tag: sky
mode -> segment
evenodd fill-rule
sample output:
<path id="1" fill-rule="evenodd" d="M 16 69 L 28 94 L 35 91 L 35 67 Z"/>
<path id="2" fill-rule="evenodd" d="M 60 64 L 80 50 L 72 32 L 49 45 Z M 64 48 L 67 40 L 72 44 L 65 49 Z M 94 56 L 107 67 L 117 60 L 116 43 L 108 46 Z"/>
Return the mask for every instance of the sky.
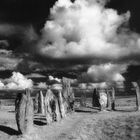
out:
<path id="1" fill-rule="evenodd" d="M 0 72 L 9 70 L 14 71 L 19 71 L 22 73 L 26 73 L 48 71 L 58 75 L 71 75 L 73 78 L 83 72 L 89 77 L 93 76 L 92 81 L 101 81 L 105 79 L 114 79 L 114 77 L 121 77 L 123 72 L 127 72 L 127 70 L 131 65 L 135 65 L 132 69 L 139 69 L 140 53 L 140 29 L 139 22 L 140 24 L 139 12 L 140 6 L 138 0 L 77 0 L 72 2 L 68 0 L 60 0 L 56 2 L 56 0 L 1 0 L 0 7 Z M 112 77 L 108 76 L 110 71 L 112 73 Z M 100 71 L 99 75 L 96 71 Z M 138 73 L 138 70 L 135 71 Z M 101 75 L 103 75 L 101 79 Z"/>
<path id="2" fill-rule="evenodd" d="M 44 23 L 49 15 L 50 11 L 50 9 L 54 4 L 56 0 L 35 0 L 37 1 L 31 0 L 1 0 L 0 9 L 0 16 L 1 22 L 5 23 L 22 24 L 32 24 L 37 27 L 38 30 L 43 27 Z M 131 16 L 130 20 L 131 28 L 139 32 L 140 31 L 139 22 L 140 24 L 139 15 L 139 8 L 140 10 L 139 2 L 138 0 L 132 1 L 134 0 L 110 0 L 110 2 L 108 2 L 107 7 L 113 8 L 120 12 L 121 13 L 125 12 L 129 10 L 131 12 Z"/>

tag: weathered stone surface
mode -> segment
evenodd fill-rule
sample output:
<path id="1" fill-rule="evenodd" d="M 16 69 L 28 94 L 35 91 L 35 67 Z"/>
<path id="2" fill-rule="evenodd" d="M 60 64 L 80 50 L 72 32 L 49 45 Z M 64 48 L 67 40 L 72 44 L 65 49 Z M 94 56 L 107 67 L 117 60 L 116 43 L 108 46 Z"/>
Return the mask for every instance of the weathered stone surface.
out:
<path id="1" fill-rule="evenodd" d="M 62 81 L 63 87 L 62 94 L 63 96 L 65 112 L 69 112 L 73 110 L 74 106 L 74 91 L 73 93 L 70 83 L 71 85 L 71 83 L 70 79 L 63 77 Z"/>
<path id="2" fill-rule="evenodd" d="M 80 94 L 82 94 L 81 97 L 80 102 L 80 106 L 85 107 L 86 107 L 86 96 L 84 92 L 82 93 Z"/>
<path id="3" fill-rule="evenodd" d="M 95 107 L 100 107 L 99 99 L 99 95 L 96 88 L 93 90 L 92 101 L 92 106 Z"/>
<path id="4" fill-rule="evenodd" d="M 62 93 L 59 89 L 58 94 L 58 98 L 59 102 L 60 112 L 62 118 L 65 117 L 66 117 L 66 112 L 64 104 L 64 101 L 62 95 Z"/>
<path id="5" fill-rule="evenodd" d="M 109 90 L 107 90 L 107 108 L 111 110 L 111 98 Z"/>
<path id="6" fill-rule="evenodd" d="M 16 120 L 18 128 L 18 131 L 22 134 L 24 134 L 29 133 L 33 131 L 33 102 L 31 97 L 30 96 L 30 91 L 28 90 L 26 90 L 26 93 L 19 93 L 17 96 L 15 104 Z"/>
<path id="7" fill-rule="evenodd" d="M 136 107 L 137 111 L 140 111 L 140 88 L 138 83 L 136 82 L 132 82 L 133 85 L 136 91 Z"/>
<path id="8" fill-rule="evenodd" d="M 45 106 L 44 101 L 44 97 L 42 91 L 39 92 L 38 103 L 38 113 L 40 113 L 44 115 L 45 113 L 45 108 L 44 104 Z"/>
<path id="9" fill-rule="evenodd" d="M 70 111 L 74 111 L 74 109 L 75 97 L 74 92 L 72 88 L 70 88 L 70 94 L 68 100 L 69 98 L 69 105 L 70 109 L 69 107 Z"/>
<path id="10" fill-rule="evenodd" d="M 26 109 L 25 122 L 27 130 L 27 132 L 28 132 L 32 131 L 33 127 L 33 119 L 34 115 L 33 108 L 33 101 L 30 95 L 30 91 L 28 90 L 26 91 L 27 101 Z"/>
<path id="11" fill-rule="evenodd" d="M 112 89 L 112 102 L 111 106 L 112 110 L 115 110 L 115 90 L 113 86 Z"/>
<path id="12" fill-rule="evenodd" d="M 55 111 L 56 119 L 55 117 L 56 120 L 54 121 L 60 121 L 61 120 L 61 116 L 60 109 L 59 102 L 57 98 L 55 98 Z"/>
<path id="13" fill-rule="evenodd" d="M 100 99 L 99 99 L 101 110 L 105 110 L 107 106 L 107 93 L 106 95 L 105 91 L 100 91 L 99 93 Z"/>
<path id="14" fill-rule="evenodd" d="M 53 115 L 54 111 L 53 113 L 55 102 L 55 97 L 53 93 L 49 88 L 46 93 L 45 100 L 45 112 L 46 116 L 47 124 L 49 124 L 54 121 L 53 120 L 54 118 L 53 117 L 54 113 Z"/>
<path id="15" fill-rule="evenodd" d="M 38 108 L 39 106 L 38 104 L 39 100 L 38 102 L 39 96 L 39 94 L 36 94 L 34 101 L 34 112 L 37 113 L 38 113 Z"/>
<path id="16" fill-rule="evenodd" d="M 62 91 L 64 99 L 68 99 L 68 97 L 70 94 L 70 80 L 67 78 L 63 77 L 62 82 L 63 87 L 63 91 Z"/>
<path id="17" fill-rule="evenodd" d="M 69 104 L 68 99 L 68 94 L 67 89 L 64 88 L 62 91 L 62 96 L 63 94 L 62 98 L 63 96 L 63 102 L 65 113 L 65 114 L 68 113 Z"/>

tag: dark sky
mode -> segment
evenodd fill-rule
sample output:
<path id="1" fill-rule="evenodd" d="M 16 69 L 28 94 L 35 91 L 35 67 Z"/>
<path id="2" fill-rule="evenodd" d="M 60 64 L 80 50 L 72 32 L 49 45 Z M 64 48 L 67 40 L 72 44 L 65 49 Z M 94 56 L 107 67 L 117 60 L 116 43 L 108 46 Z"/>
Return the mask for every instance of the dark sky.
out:
<path id="1" fill-rule="evenodd" d="M 130 23 L 129 21 L 131 29 L 137 32 L 140 32 L 140 1 L 138 0 L 111 0 L 109 4 L 108 3 L 108 7 L 116 9 L 121 13 L 123 13 L 129 10 L 131 14 Z"/>
<path id="2" fill-rule="evenodd" d="M 1 0 L 0 3 L 0 21 L 3 22 L 13 23 L 20 24 L 30 24 L 30 23 L 35 25 L 40 26 L 42 22 L 46 22 L 45 21 L 48 16 L 50 8 L 54 4 L 55 0 Z"/>
<path id="3" fill-rule="evenodd" d="M 49 14 L 50 7 L 54 4 L 56 0 L 0 0 L 0 22 L 4 22 L 20 24 L 32 24 L 38 28 L 40 29 L 43 25 L 47 18 Z M 131 12 L 131 16 L 130 23 L 131 29 L 136 30 L 134 31 L 140 32 L 140 17 L 139 19 L 140 7 L 139 0 L 110 0 L 110 1 L 107 6 L 108 7 L 116 9 L 121 13 L 122 11 L 123 13 L 129 10 Z"/>

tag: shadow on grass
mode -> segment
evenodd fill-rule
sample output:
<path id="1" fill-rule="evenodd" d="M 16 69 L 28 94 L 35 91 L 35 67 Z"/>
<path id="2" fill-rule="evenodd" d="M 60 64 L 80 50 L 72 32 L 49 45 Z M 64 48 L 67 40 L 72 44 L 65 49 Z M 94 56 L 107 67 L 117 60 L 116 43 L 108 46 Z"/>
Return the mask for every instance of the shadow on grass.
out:
<path id="1" fill-rule="evenodd" d="M 37 125 L 42 126 L 47 124 L 48 123 L 38 120 L 34 120 L 34 124 Z"/>
<path id="2" fill-rule="evenodd" d="M 75 112 L 86 113 L 97 113 L 99 111 L 95 111 L 94 109 L 94 111 L 90 110 L 85 110 L 79 109 L 75 109 Z"/>
<path id="3" fill-rule="evenodd" d="M 88 108 L 96 110 L 101 110 L 99 109 L 101 108 L 97 107 L 85 106 Z"/>
<path id="4" fill-rule="evenodd" d="M 123 113 L 130 112 L 136 112 L 138 110 L 134 109 L 115 109 L 116 112 L 123 112 L 121 113 L 125 112 Z"/>
<path id="5" fill-rule="evenodd" d="M 0 125 L 0 131 L 1 131 L 8 134 L 9 135 L 20 135 L 20 133 L 16 130 L 7 126 Z"/>
<path id="6" fill-rule="evenodd" d="M 10 113 L 15 113 L 15 111 L 7 111 Z"/>

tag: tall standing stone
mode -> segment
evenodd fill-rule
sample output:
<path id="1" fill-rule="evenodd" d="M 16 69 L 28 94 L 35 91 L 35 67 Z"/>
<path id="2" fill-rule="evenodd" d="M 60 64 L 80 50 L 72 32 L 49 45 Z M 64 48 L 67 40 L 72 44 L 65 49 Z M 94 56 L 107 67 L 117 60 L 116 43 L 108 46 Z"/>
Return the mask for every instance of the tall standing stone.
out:
<path id="1" fill-rule="evenodd" d="M 64 87 L 62 91 L 63 97 L 63 103 L 65 111 L 66 114 L 68 111 L 69 106 L 68 97 L 67 89 L 65 88 Z"/>
<path id="2" fill-rule="evenodd" d="M 30 95 L 30 90 L 26 90 L 26 93 L 19 93 L 17 96 L 15 103 L 16 120 L 17 124 L 18 130 L 21 134 L 25 134 L 29 133 L 33 131 L 33 103 L 32 99 Z"/>
<path id="3" fill-rule="evenodd" d="M 109 90 L 107 88 L 107 108 L 110 109 L 111 109 L 111 98 Z"/>
<path id="4" fill-rule="evenodd" d="M 58 98 L 55 98 L 55 111 L 54 109 L 55 115 L 56 117 L 54 121 L 60 121 L 61 117 L 60 109 L 59 104 Z"/>
<path id="5" fill-rule="evenodd" d="M 62 118 L 66 117 L 66 112 L 64 104 L 64 101 L 62 95 L 62 93 L 59 89 L 58 94 L 58 96 L 60 109 L 61 116 Z"/>
<path id="6" fill-rule="evenodd" d="M 105 89 L 103 89 L 99 91 L 99 95 L 100 97 L 99 101 L 100 103 L 100 107 L 101 111 L 102 111 L 106 110 L 107 104 L 107 95 L 105 91 Z"/>
<path id="7" fill-rule="evenodd" d="M 99 98 L 99 93 L 97 92 L 97 88 L 94 88 L 92 96 L 92 106 L 95 107 L 100 107 Z"/>
<path id="8" fill-rule="evenodd" d="M 82 107 L 86 107 L 86 94 L 84 90 L 81 94 L 80 103 L 81 108 Z"/>
<path id="9" fill-rule="evenodd" d="M 111 109 L 115 111 L 115 89 L 116 88 L 112 87 L 112 100 Z"/>
<path id="10" fill-rule="evenodd" d="M 36 94 L 34 101 L 34 112 L 37 113 L 38 113 L 38 108 L 39 106 L 38 104 L 39 100 L 38 102 L 39 96 L 39 94 Z"/>
<path id="11" fill-rule="evenodd" d="M 63 87 L 63 95 L 64 99 L 68 99 L 68 97 L 70 93 L 70 82 L 68 78 L 63 77 L 62 81 Z"/>
<path id="12" fill-rule="evenodd" d="M 75 96 L 74 92 L 72 88 L 70 88 L 70 92 L 69 101 L 70 107 L 70 111 L 74 111 L 74 106 L 75 100 Z"/>
<path id="13" fill-rule="evenodd" d="M 62 91 L 64 102 L 64 107 L 66 112 L 70 112 L 71 110 L 72 105 L 74 105 L 74 97 L 73 99 L 74 95 L 73 97 L 74 94 L 71 87 L 71 80 L 67 78 L 63 77 L 62 80 L 63 90 Z"/>
<path id="14" fill-rule="evenodd" d="M 44 103 L 44 97 L 42 91 L 39 92 L 38 103 L 38 113 L 40 113 L 44 115 L 45 114 L 45 110 L 44 106 L 45 108 Z"/>
<path id="15" fill-rule="evenodd" d="M 45 112 L 46 116 L 47 124 L 49 124 L 53 122 L 53 112 L 54 98 L 54 94 L 53 93 L 49 88 L 46 93 L 45 100 Z"/>
<path id="16" fill-rule="evenodd" d="M 140 88 L 137 82 L 132 82 L 133 85 L 136 91 L 136 105 L 137 111 L 140 111 Z"/>

